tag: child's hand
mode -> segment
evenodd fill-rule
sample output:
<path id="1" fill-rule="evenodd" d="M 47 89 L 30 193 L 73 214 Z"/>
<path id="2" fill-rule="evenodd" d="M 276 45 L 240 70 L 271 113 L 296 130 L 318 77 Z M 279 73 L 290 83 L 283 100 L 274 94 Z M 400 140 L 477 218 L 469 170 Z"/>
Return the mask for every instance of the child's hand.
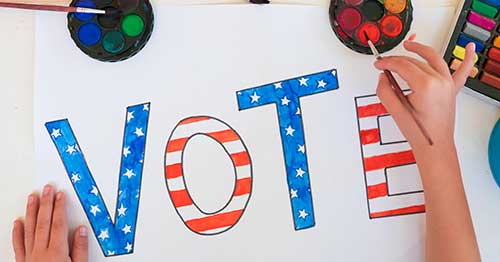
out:
<path id="1" fill-rule="evenodd" d="M 388 70 L 397 74 L 407 82 L 413 93 L 407 96 L 410 102 L 416 110 L 415 114 L 427 130 L 435 145 L 448 147 L 454 144 L 455 107 L 456 95 L 463 86 L 474 64 L 475 52 L 474 44 L 469 44 L 466 49 L 466 56 L 459 70 L 451 75 L 448 67 L 443 58 L 430 47 L 421 44 L 413 41 L 405 41 L 404 46 L 406 50 L 417 54 L 427 62 L 423 62 L 410 57 L 402 56 L 386 57 L 375 62 L 375 67 L 380 70 Z M 381 74 L 377 90 L 377 94 L 384 105 L 389 112 L 414 150 L 418 152 L 427 147 L 428 143 L 411 117 L 409 111 L 405 109 L 393 90 L 386 76 Z"/>
<path id="2" fill-rule="evenodd" d="M 37 194 L 31 194 L 28 199 L 25 222 L 18 220 L 14 221 L 13 236 L 13 244 L 15 256 L 17 262 L 79 262 L 88 262 L 88 249 L 87 228 L 83 226 L 76 229 L 74 233 L 71 254 L 69 253 L 68 234 L 68 228 L 65 203 L 65 196 L 61 191 L 54 195 L 54 188 L 49 185 L 45 185 L 42 195 L 41 200 Z"/>

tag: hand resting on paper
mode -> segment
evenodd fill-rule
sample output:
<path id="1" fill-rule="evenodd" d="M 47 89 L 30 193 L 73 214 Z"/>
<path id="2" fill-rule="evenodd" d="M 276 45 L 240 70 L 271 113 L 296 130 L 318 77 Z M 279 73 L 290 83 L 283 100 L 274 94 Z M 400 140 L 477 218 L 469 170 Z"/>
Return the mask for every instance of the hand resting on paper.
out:
<path id="1" fill-rule="evenodd" d="M 460 68 L 452 74 L 443 58 L 431 48 L 420 43 L 409 40 L 404 42 L 405 49 L 420 56 L 423 60 L 413 58 L 405 56 L 389 56 L 375 62 L 374 66 L 378 69 L 392 71 L 408 83 L 412 93 L 408 95 L 408 99 L 415 109 L 415 114 L 429 133 L 434 145 L 429 145 L 408 111 L 403 105 L 393 91 L 388 79 L 384 74 L 380 75 L 377 94 L 388 111 L 392 116 L 403 134 L 407 139 L 413 150 L 420 173 L 425 194 L 426 210 L 426 261 L 480 261 L 480 256 L 461 176 L 454 140 L 456 97 L 459 91 L 463 86 L 474 64 L 475 54 L 475 46 L 471 43 L 466 48 L 466 56 Z"/>
<path id="2" fill-rule="evenodd" d="M 74 232 L 72 242 L 71 253 L 68 241 L 68 228 L 66 210 L 66 199 L 63 192 L 59 192 L 55 193 L 55 189 L 50 185 L 46 185 L 43 190 L 41 198 L 35 193 L 29 195 L 27 204 L 25 221 L 18 219 L 14 222 L 13 233 L 13 244 L 15 256 L 17 262 L 88 262 L 88 229 L 84 226 L 78 227 Z"/>

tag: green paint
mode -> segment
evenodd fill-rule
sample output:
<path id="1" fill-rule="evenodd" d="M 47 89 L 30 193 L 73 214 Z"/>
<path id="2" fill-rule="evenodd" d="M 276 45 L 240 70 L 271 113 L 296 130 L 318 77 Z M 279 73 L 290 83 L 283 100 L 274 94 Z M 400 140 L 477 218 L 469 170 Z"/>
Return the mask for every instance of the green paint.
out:
<path id="1" fill-rule="evenodd" d="M 472 7 L 474 10 L 475 11 L 483 15 L 487 16 L 494 19 L 498 12 L 498 9 L 494 7 L 482 2 L 478 0 L 473 0 Z"/>
<path id="2" fill-rule="evenodd" d="M 122 25 L 122 29 L 123 31 L 127 36 L 134 37 L 138 36 L 143 32 L 144 28 L 144 23 L 141 17 L 135 14 L 133 14 L 126 16 L 123 20 Z"/>
<path id="3" fill-rule="evenodd" d="M 102 44 L 103 48 L 108 52 L 114 54 L 116 54 L 123 50 L 123 49 L 125 45 L 125 41 L 124 37 L 122 33 L 118 31 L 111 31 L 107 33 L 106 33 L 104 37 L 103 36 Z"/>

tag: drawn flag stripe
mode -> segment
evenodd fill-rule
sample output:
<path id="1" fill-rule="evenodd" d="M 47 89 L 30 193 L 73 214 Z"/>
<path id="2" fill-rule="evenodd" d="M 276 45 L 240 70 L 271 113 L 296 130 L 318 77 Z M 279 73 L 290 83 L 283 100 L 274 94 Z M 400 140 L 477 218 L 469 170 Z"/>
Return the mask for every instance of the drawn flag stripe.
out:
<path id="1" fill-rule="evenodd" d="M 383 182 L 385 183 L 382 183 L 370 186 L 367 187 L 368 197 L 368 199 L 372 199 L 380 197 L 383 197 L 388 195 L 387 183 Z"/>
<path id="2" fill-rule="evenodd" d="M 206 134 L 213 138 L 222 143 L 240 140 L 237 134 L 233 130 L 229 129 L 227 130 L 213 132 Z"/>
<path id="3" fill-rule="evenodd" d="M 376 129 L 362 130 L 360 131 L 360 135 L 362 143 L 362 145 L 364 145 L 376 143 L 380 142 L 380 132 L 378 128 L 374 128 Z"/>
<path id="4" fill-rule="evenodd" d="M 182 150 L 189 139 L 189 137 L 184 137 L 186 138 L 181 138 L 173 140 L 170 141 L 167 146 L 167 152 L 174 152 Z"/>
<path id="5" fill-rule="evenodd" d="M 414 163 L 415 159 L 413 154 L 411 150 L 400 152 L 395 153 L 391 153 L 372 157 L 364 158 L 365 172 L 381 169 L 389 167 Z"/>
<path id="6" fill-rule="evenodd" d="M 242 152 L 231 154 L 231 159 L 232 157 L 233 162 L 236 167 L 248 165 L 250 164 L 250 159 L 248 153 L 245 151 Z"/>
<path id="7" fill-rule="evenodd" d="M 184 125 L 197 122 L 209 120 L 212 118 L 209 117 L 191 117 L 193 118 L 188 118 L 183 120 L 178 124 L 180 125 Z"/>
<path id="8" fill-rule="evenodd" d="M 177 208 L 178 207 L 188 206 L 193 204 L 192 200 L 187 191 L 187 190 L 183 189 L 185 190 L 170 191 L 170 195 L 175 207 Z"/>
<path id="9" fill-rule="evenodd" d="M 248 194 L 251 192 L 252 184 L 252 179 L 251 177 L 247 177 L 247 178 L 238 179 L 236 182 L 235 190 L 234 191 L 233 196 L 238 196 L 246 194 Z"/>
<path id="10" fill-rule="evenodd" d="M 425 212 L 425 205 L 415 205 L 417 206 L 413 206 L 397 209 L 384 211 L 371 213 L 370 216 L 372 218 L 376 218 L 389 216 L 400 215 L 408 214 Z"/>
<path id="11" fill-rule="evenodd" d="M 175 164 L 167 165 L 165 169 L 165 175 L 167 179 L 170 179 L 180 177 L 183 175 L 182 166 L 182 164 L 181 163 L 177 163 Z"/>
<path id="12" fill-rule="evenodd" d="M 360 118 L 371 117 L 381 115 L 388 114 L 387 110 L 386 109 L 382 104 L 383 103 L 376 103 L 378 104 L 374 104 L 363 106 L 358 107 L 358 117 Z"/>
<path id="13" fill-rule="evenodd" d="M 187 226 L 194 231 L 198 232 L 202 232 L 215 229 L 234 225 L 238 220 L 241 216 L 244 210 L 237 210 L 235 211 L 227 212 L 201 218 L 186 221 Z"/>

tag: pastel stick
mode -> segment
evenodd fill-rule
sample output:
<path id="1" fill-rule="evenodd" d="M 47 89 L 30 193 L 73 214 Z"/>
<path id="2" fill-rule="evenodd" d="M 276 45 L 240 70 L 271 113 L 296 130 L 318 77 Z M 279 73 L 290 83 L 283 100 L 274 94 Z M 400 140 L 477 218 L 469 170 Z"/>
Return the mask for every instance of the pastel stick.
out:
<path id="1" fill-rule="evenodd" d="M 480 27 L 475 25 L 468 22 L 467 22 L 464 28 L 463 32 L 468 35 L 473 37 L 484 42 L 488 40 L 490 38 L 491 34 L 490 32 Z"/>

